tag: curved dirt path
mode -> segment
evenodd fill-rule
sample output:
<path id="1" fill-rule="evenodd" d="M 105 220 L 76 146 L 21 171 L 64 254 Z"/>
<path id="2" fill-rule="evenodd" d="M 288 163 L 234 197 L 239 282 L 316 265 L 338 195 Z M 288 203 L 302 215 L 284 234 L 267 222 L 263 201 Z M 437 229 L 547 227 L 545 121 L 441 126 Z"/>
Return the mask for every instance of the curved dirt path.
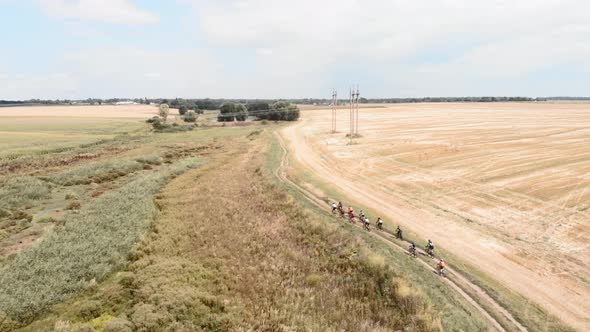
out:
<path id="1" fill-rule="evenodd" d="M 303 112 L 303 119 L 296 124 L 282 130 L 281 135 L 288 143 L 288 149 L 292 152 L 293 160 L 302 168 L 312 172 L 318 177 L 350 195 L 354 200 L 411 230 L 419 236 L 432 239 L 436 243 L 519 293 L 523 294 L 572 326 L 580 330 L 586 330 L 590 327 L 588 317 L 590 310 L 589 294 L 590 289 L 575 289 L 564 283 L 560 276 L 528 268 L 516 262 L 511 254 L 513 250 L 509 243 L 498 246 L 497 239 L 474 227 L 468 227 L 464 224 L 446 218 L 433 211 L 409 202 L 399 193 L 389 191 L 385 188 L 380 187 L 378 182 L 371 183 L 371 175 L 380 170 L 370 168 L 360 173 L 351 174 L 345 164 L 335 162 L 333 156 L 323 153 L 313 144 L 319 144 L 313 134 L 319 128 L 314 128 L 309 122 L 315 112 Z M 485 246 L 475 245 L 472 243 L 489 244 Z M 334 174 L 339 174 L 336 182 Z M 451 239 L 447 234 L 454 234 Z M 427 202 L 419 202 L 425 206 Z"/>
<path id="2" fill-rule="evenodd" d="M 478 302 L 484 301 L 498 313 L 504 316 L 512 325 L 512 329 L 524 332 L 527 331 L 508 311 L 496 302 L 487 294 L 483 290 L 449 267 L 447 268 L 449 275 L 444 280 L 447 284 L 466 300 L 471 305 L 487 320 L 489 327 L 497 331 L 506 331 L 498 321 L 482 306 Z M 280 134 L 275 133 L 283 152 L 280 165 L 275 171 L 275 175 L 279 180 L 288 184 L 304 195 L 308 200 L 321 209 L 326 209 L 325 202 L 318 197 L 288 178 L 286 172 L 288 165 L 288 151 Z M 395 248 L 403 252 L 408 252 L 404 247 L 407 243 L 403 241 L 393 240 L 393 235 L 385 231 L 369 232 L 371 236 L 376 237 L 387 243 L 391 247 Z M 429 260 L 436 262 L 436 259 L 430 259 L 425 252 L 418 248 L 419 258 L 416 260 L 428 269 L 436 274 L 436 268 L 429 264 Z M 463 290 L 464 286 L 470 288 L 477 293 L 478 298 L 475 299 Z M 361 225 L 355 224 L 358 228 L 364 231 Z"/>

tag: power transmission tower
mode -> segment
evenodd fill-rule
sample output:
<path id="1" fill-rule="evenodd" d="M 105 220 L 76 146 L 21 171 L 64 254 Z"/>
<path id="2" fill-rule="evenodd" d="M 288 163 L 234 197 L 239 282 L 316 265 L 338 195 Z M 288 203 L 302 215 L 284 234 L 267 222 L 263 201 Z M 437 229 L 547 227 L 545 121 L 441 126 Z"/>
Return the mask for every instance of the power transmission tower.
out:
<path id="1" fill-rule="evenodd" d="M 332 133 L 335 133 L 337 128 L 336 129 L 337 125 L 336 126 L 337 120 L 336 116 L 337 114 L 337 91 L 335 90 L 333 90 L 332 96 L 332 100 L 331 104 L 332 108 L 332 125 L 331 129 Z"/>
<path id="2" fill-rule="evenodd" d="M 355 116 L 355 127 L 354 134 L 357 135 L 359 134 L 358 130 L 359 112 L 359 101 L 360 91 L 358 86 L 357 84 L 356 94 L 353 89 L 353 94 L 355 113 L 356 113 Z"/>
<path id="3" fill-rule="evenodd" d="M 354 132 L 355 131 L 354 127 L 355 127 L 354 123 L 355 123 L 354 109 L 353 102 L 353 98 L 354 93 L 352 88 L 350 88 L 349 91 L 349 108 L 350 124 L 349 143 L 350 144 L 352 144 Z"/>

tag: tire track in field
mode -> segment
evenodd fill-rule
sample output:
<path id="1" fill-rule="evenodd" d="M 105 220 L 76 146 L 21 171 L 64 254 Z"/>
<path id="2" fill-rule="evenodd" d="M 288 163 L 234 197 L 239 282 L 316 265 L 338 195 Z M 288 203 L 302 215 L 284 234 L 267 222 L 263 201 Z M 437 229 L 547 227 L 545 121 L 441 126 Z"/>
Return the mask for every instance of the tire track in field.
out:
<path id="1" fill-rule="evenodd" d="M 448 277 L 442 278 L 445 282 L 479 312 L 487 321 L 490 327 L 498 331 L 507 331 L 498 320 L 493 317 L 493 313 L 488 312 L 478 301 L 484 301 L 493 308 L 498 313 L 502 315 L 513 325 L 509 330 L 513 330 L 525 332 L 528 330 L 523 326 L 503 307 L 478 286 L 472 283 L 462 275 L 447 266 L 448 276 L 453 276 L 453 280 Z M 275 135 L 280 145 L 282 151 L 282 155 L 280 165 L 275 171 L 275 175 L 280 181 L 289 185 L 298 191 L 313 204 L 322 209 L 326 209 L 325 202 L 304 188 L 292 181 L 287 177 L 286 170 L 288 166 L 288 151 L 282 137 L 275 131 Z M 385 236 L 384 234 L 390 234 L 386 232 L 381 233 L 369 232 L 370 236 L 378 238 L 391 247 L 406 253 L 405 248 L 395 241 Z M 421 258 L 416 260 L 426 268 L 436 273 L 436 269 L 427 261 Z M 477 301 L 463 289 L 467 287 L 474 291 L 478 295 Z M 420 248 L 418 250 L 422 257 L 426 255 Z M 362 226 L 355 224 L 357 228 L 362 229 Z"/>

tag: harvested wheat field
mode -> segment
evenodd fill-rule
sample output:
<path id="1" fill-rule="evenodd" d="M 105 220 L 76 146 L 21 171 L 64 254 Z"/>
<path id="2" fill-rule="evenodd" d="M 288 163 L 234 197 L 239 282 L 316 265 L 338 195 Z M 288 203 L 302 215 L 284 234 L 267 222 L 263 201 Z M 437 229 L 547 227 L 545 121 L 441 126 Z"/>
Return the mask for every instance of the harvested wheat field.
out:
<path id="1" fill-rule="evenodd" d="M 440 247 L 496 280 L 523 295 L 579 330 L 590 330 L 590 244 L 590 103 L 524 103 L 450 104 L 400 104 L 360 110 L 360 136 L 351 146 L 344 133 L 349 128 L 347 108 L 338 112 L 338 133 L 330 133 L 331 112 L 325 109 L 302 112 L 303 121 L 282 131 L 283 136 L 289 141 L 295 168 L 311 172 L 323 182 L 345 193 L 348 197 L 381 214 L 392 226 L 398 224 L 416 234 L 424 242 L 429 238 Z"/>
<path id="2" fill-rule="evenodd" d="M 0 117 L 52 117 L 56 118 L 71 117 L 106 118 L 116 118 L 145 119 L 158 114 L 158 108 L 152 105 L 97 105 L 93 106 L 89 105 L 75 106 L 77 105 L 68 106 L 60 105 L 58 106 L 48 106 L 4 107 L 0 108 Z"/>

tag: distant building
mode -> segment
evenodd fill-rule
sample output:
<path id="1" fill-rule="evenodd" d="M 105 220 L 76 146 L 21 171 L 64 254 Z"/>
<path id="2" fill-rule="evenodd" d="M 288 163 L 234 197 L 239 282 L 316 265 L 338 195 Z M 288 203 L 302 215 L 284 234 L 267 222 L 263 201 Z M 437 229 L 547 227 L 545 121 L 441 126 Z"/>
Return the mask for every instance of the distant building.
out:
<path id="1" fill-rule="evenodd" d="M 116 105 L 138 105 L 138 103 L 133 101 L 119 101 L 114 104 Z"/>

